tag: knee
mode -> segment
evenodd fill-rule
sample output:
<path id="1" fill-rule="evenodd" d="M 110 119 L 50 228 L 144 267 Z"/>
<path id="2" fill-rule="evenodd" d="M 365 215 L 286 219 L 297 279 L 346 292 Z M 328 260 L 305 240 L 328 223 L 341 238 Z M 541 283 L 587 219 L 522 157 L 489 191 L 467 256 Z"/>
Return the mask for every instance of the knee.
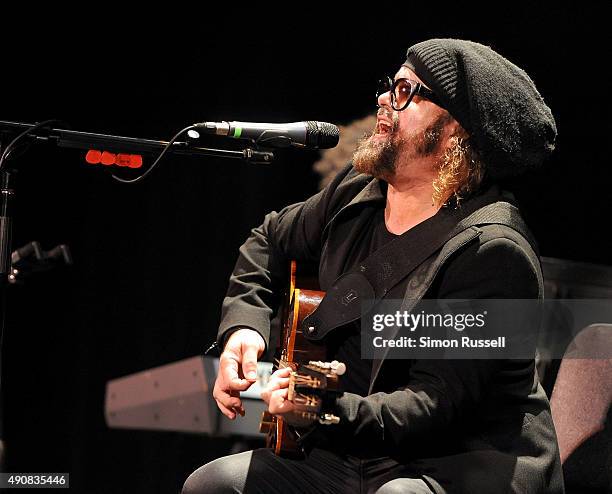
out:
<path id="1" fill-rule="evenodd" d="M 432 494 L 432 492 L 424 481 L 419 479 L 403 478 L 398 478 L 385 483 L 376 492 L 376 494 Z"/>
<path id="2" fill-rule="evenodd" d="M 406 492 L 404 487 L 401 482 L 398 481 L 401 479 L 396 479 L 391 481 L 387 482 L 377 490 L 376 489 L 376 494 L 401 494 Z"/>
<path id="3" fill-rule="evenodd" d="M 240 477 L 231 466 L 231 462 L 227 461 L 227 457 L 217 459 L 199 468 L 190 475 L 186 480 L 180 494 L 232 493 L 241 492 L 243 487 L 240 483 Z"/>

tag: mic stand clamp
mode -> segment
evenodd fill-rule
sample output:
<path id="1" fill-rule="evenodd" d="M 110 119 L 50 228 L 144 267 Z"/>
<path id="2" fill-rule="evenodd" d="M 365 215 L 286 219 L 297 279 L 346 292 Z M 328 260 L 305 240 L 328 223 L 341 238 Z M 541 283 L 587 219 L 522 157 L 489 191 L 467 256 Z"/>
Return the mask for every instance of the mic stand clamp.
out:
<path id="1" fill-rule="evenodd" d="M 252 164 L 264 165 L 272 163 L 274 159 L 274 153 L 270 150 L 256 150 L 250 147 L 248 147 L 242 151 L 244 160 L 249 163 Z"/>

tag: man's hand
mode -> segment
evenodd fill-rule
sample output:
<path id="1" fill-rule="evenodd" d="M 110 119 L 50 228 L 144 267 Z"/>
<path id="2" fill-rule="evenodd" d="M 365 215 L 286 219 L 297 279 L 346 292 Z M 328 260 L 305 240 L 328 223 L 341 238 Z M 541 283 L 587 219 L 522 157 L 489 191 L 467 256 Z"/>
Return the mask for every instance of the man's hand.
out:
<path id="1" fill-rule="evenodd" d="M 244 409 L 239 396 L 241 391 L 248 389 L 257 379 L 257 360 L 265 348 L 265 343 L 261 335 L 253 330 L 244 328 L 236 331 L 230 336 L 220 357 L 218 374 L 213 391 L 213 396 L 222 413 L 230 419 L 235 419 L 237 412 L 244 417 Z"/>
<path id="2" fill-rule="evenodd" d="M 295 413 L 295 407 L 293 403 L 288 400 L 288 389 L 290 380 L 291 368 L 287 367 L 276 370 L 271 376 L 266 387 L 262 392 L 261 396 L 268 406 L 269 413 L 282 417 L 287 424 L 297 427 L 308 427 L 313 423 L 313 419 L 305 418 L 299 413 Z"/>
<path id="3" fill-rule="evenodd" d="M 261 394 L 262 399 L 268 406 L 269 413 L 276 415 L 282 415 L 293 411 L 294 407 L 292 403 L 287 400 L 291 368 L 287 367 L 276 370 L 272 375 L 271 375 L 265 388 Z"/>

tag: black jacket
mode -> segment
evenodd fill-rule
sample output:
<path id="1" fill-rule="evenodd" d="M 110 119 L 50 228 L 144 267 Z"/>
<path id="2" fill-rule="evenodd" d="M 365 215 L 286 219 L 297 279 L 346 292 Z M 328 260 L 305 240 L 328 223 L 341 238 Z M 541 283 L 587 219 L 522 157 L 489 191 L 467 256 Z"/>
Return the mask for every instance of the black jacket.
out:
<path id="1" fill-rule="evenodd" d="M 392 456 L 427 478 L 438 492 L 495 493 L 562 493 L 563 485 L 557 442 L 548 401 L 538 381 L 533 360 L 387 360 L 375 363 L 369 396 L 363 397 L 349 393 L 338 399 L 336 413 L 341 419 L 341 425 L 326 427 L 324 437 L 328 442 L 344 445 L 346 452 L 359 456 Z M 385 198 L 381 181 L 360 174 L 349 165 L 322 191 L 306 201 L 269 214 L 241 248 L 224 303 L 218 338 L 222 343 L 230 330 L 239 327 L 251 327 L 269 341 L 270 321 L 290 259 L 318 263 L 321 289 L 328 291 L 346 270 L 346 261 L 367 217 Z M 462 299 L 503 298 L 523 299 L 543 297 L 543 286 L 539 260 L 530 241 L 514 229 L 498 224 L 489 224 L 471 230 L 473 234 L 446 244 L 403 281 L 399 288 L 406 297 Z M 501 200 L 508 201 L 495 187 L 487 191 Z M 436 215 L 423 227 L 439 221 Z"/>

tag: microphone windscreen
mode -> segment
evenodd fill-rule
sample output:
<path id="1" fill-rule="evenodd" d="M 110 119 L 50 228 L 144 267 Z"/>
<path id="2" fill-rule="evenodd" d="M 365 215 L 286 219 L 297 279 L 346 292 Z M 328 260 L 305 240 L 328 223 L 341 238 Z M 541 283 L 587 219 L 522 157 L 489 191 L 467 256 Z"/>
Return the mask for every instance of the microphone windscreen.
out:
<path id="1" fill-rule="evenodd" d="M 307 121 L 307 146 L 322 149 L 334 148 L 339 142 L 339 128 L 335 125 L 325 122 Z"/>

